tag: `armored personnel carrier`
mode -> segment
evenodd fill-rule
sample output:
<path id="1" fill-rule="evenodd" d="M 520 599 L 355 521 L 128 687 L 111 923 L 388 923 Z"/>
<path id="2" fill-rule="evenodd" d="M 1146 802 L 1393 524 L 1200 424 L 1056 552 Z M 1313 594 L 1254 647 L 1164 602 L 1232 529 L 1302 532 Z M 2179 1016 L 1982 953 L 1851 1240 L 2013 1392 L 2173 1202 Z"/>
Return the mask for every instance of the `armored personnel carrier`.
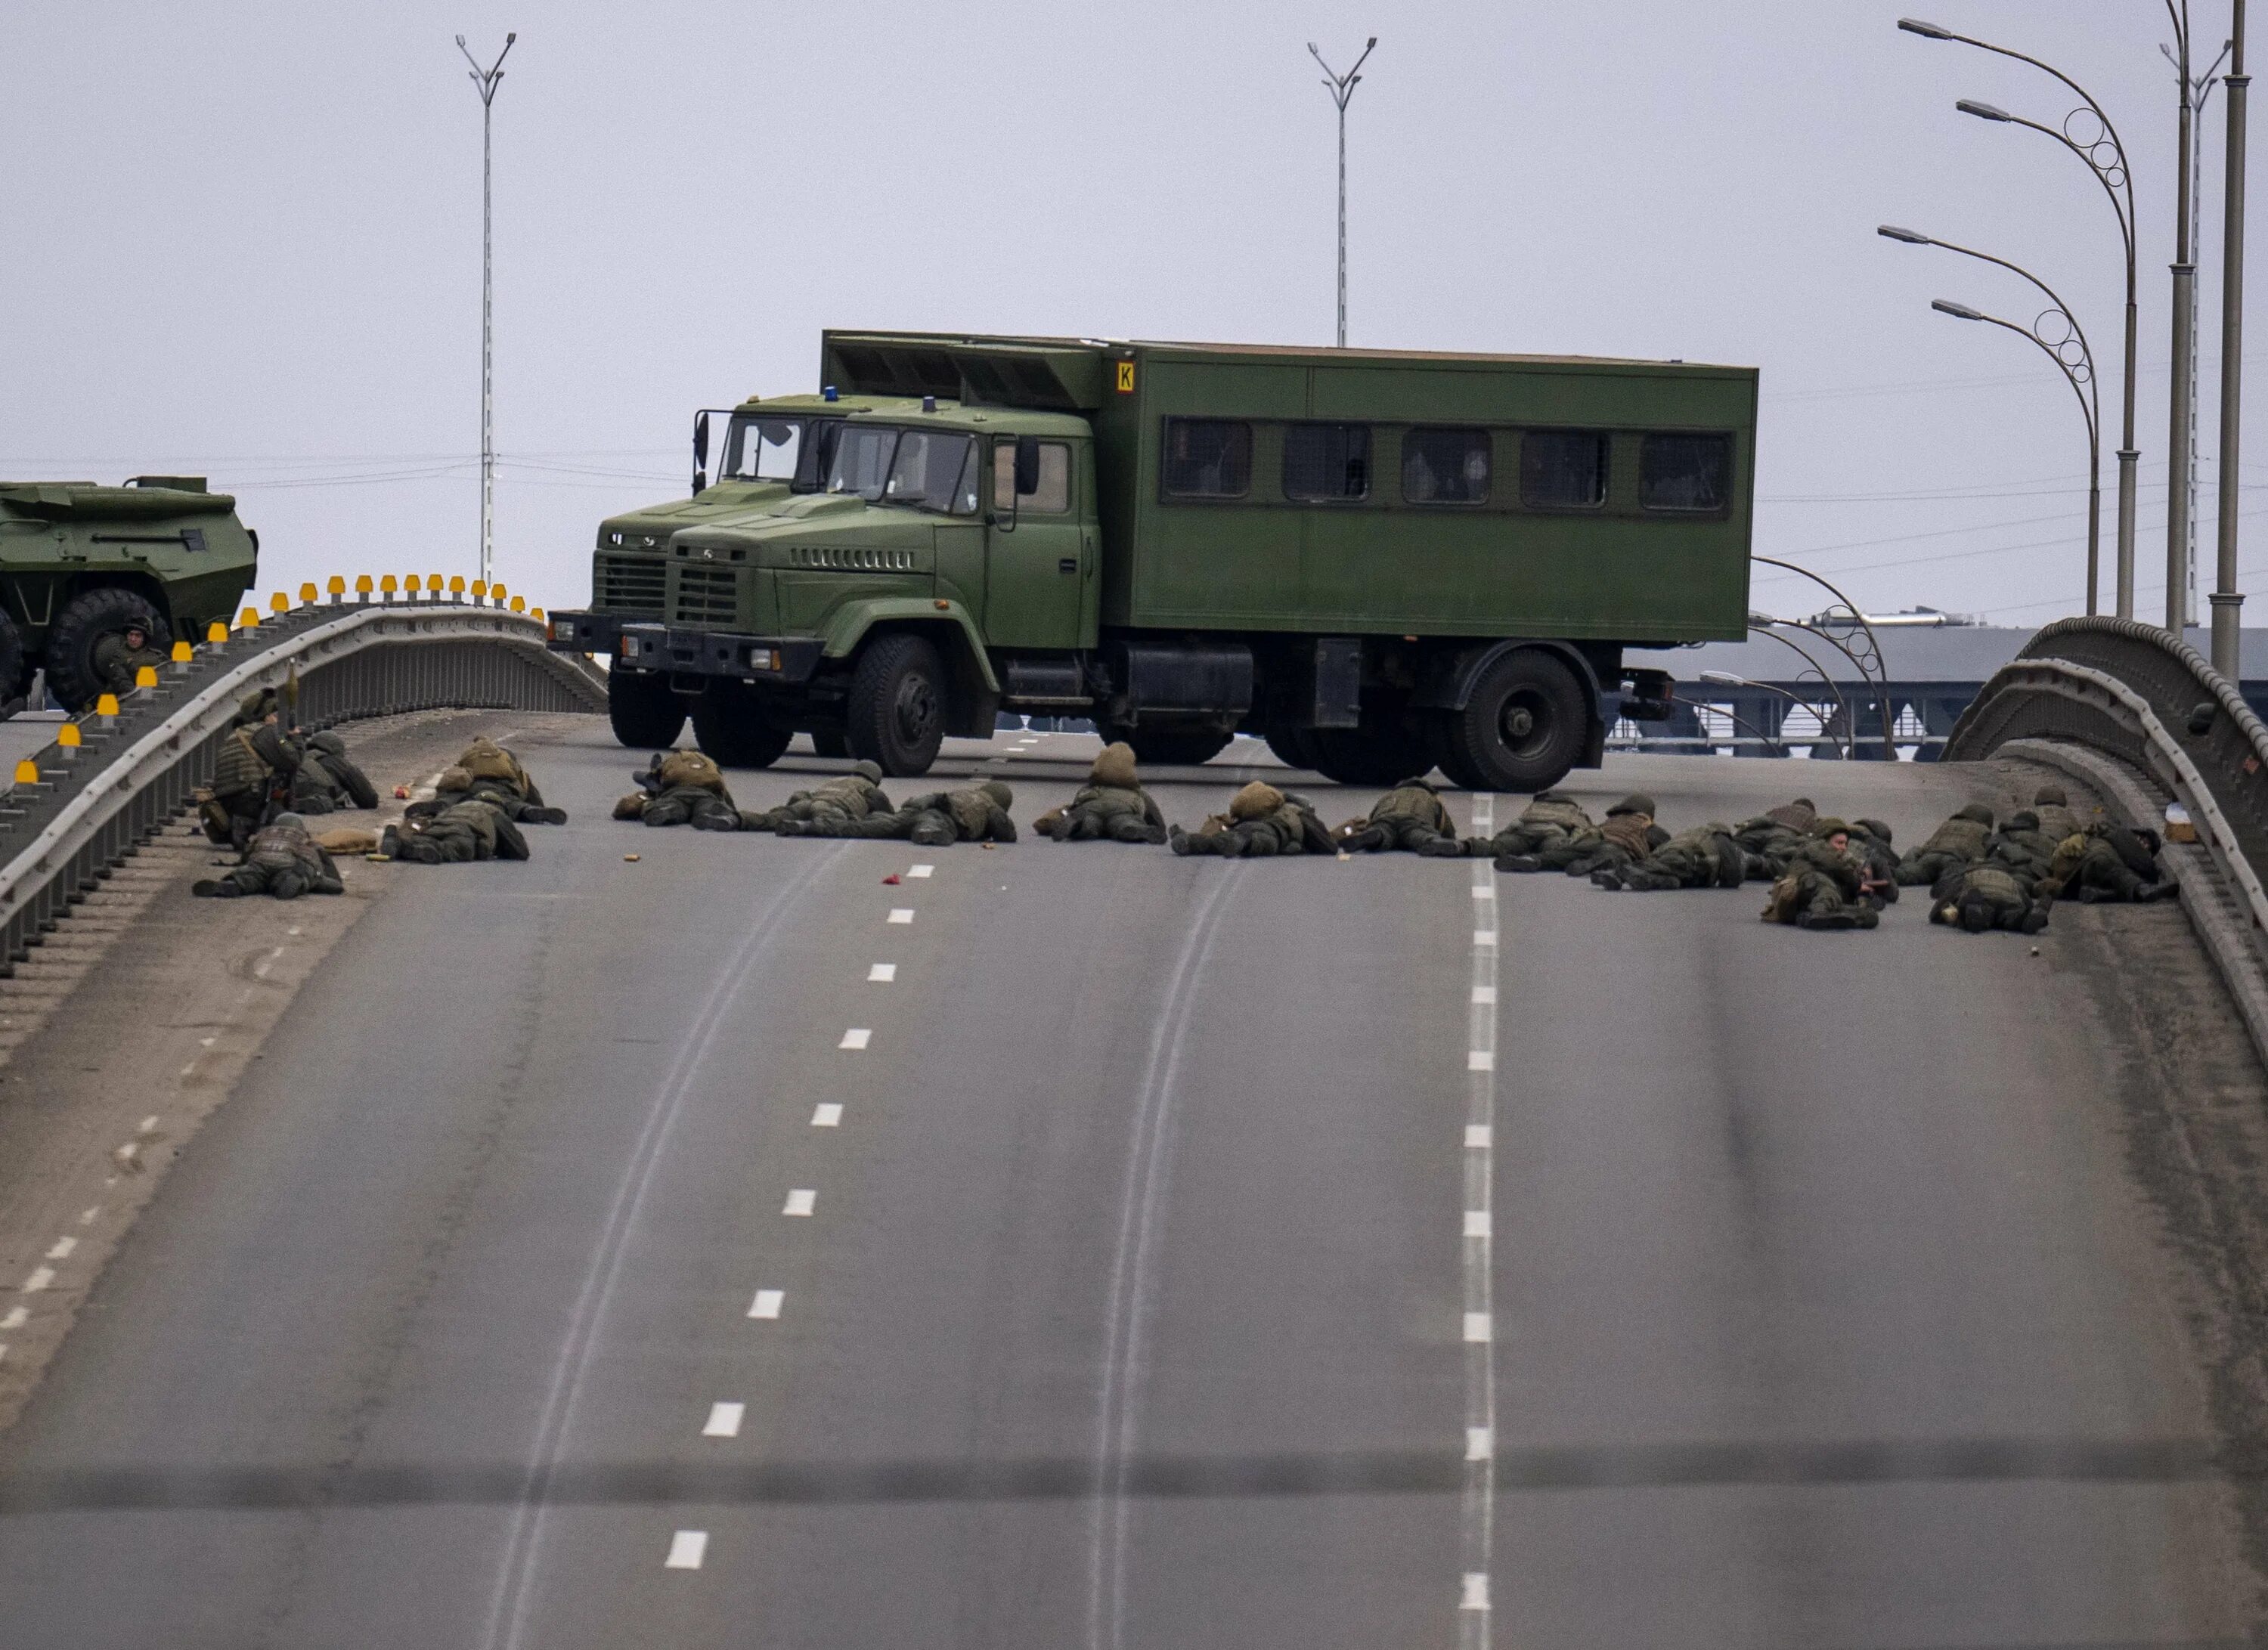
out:
<path id="1" fill-rule="evenodd" d="M 238 521 L 232 496 L 209 491 L 203 477 L 144 475 L 114 487 L 85 482 L 0 483 L 0 715 L 20 710 L 36 671 L 45 668 L 48 691 L 67 709 L 84 709 L 104 689 L 95 655 L 103 643 L 138 620 L 161 651 L 178 638 L 199 640 L 210 622 L 227 619 L 256 576 L 257 536 Z"/>

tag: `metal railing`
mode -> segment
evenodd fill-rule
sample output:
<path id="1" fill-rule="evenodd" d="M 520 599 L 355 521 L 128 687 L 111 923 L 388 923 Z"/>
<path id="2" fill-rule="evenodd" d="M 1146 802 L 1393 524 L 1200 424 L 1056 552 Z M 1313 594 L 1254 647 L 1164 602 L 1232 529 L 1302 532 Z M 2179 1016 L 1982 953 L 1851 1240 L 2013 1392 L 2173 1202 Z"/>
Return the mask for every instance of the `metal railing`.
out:
<path id="1" fill-rule="evenodd" d="M 297 679 L 298 700 L 291 719 L 312 728 L 363 718 L 445 708 L 592 711 L 606 708 L 604 677 L 580 660 L 547 651 L 541 622 L 493 607 L 357 605 L 299 608 L 239 631 L 160 671 L 158 683 L 123 697 L 114 717 L 92 715 L 72 723 L 81 744 L 53 743 L 19 764 L 18 783 L 0 797 L 0 975 L 11 971 L 56 921 L 211 779 L 219 743 L 246 694 Z"/>

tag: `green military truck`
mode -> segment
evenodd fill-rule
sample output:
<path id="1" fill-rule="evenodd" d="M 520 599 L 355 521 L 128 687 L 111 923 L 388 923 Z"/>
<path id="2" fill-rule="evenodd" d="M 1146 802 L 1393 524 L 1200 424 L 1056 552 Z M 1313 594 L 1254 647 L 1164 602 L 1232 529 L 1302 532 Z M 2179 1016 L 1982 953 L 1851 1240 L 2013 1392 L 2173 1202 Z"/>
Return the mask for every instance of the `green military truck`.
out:
<path id="1" fill-rule="evenodd" d="M 615 731 L 630 745 L 668 744 L 691 714 L 700 745 L 725 764 L 766 766 L 799 730 L 908 776 L 926 770 L 946 734 L 988 735 L 1001 710 L 1086 718 L 1151 762 L 1204 762 L 1241 730 L 1263 735 L 1285 761 L 1349 784 L 1381 784 L 1434 766 L 1468 787 L 1529 792 L 1599 760 L 1612 720 L 1669 714 L 1668 674 L 1625 662 L 1625 652 L 1746 634 L 1757 375 L 1750 369 L 1663 362 L 834 331 L 823 335 L 821 396 L 747 403 L 725 415 L 724 480 L 707 482 L 708 424 L 697 426 L 696 498 L 613 519 L 600 533 L 591 611 L 553 615 L 553 646 L 608 654 Z M 769 468 L 743 456 L 753 441 L 782 455 Z"/>
<path id="2" fill-rule="evenodd" d="M 145 475 L 114 488 L 92 482 L 0 482 L 0 710 L 21 708 L 35 671 L 44 668 L 48 692 L 68 709 L 84 709 L 106 688 L 96 659 L 103 643 L 138 622 L 162 651 L 176 638 L 196 640 L 213 620 L 227 620 L 256 576 L 257 537 L 237 519 L 232 496 L 210 492 L 202 477 Z"/>

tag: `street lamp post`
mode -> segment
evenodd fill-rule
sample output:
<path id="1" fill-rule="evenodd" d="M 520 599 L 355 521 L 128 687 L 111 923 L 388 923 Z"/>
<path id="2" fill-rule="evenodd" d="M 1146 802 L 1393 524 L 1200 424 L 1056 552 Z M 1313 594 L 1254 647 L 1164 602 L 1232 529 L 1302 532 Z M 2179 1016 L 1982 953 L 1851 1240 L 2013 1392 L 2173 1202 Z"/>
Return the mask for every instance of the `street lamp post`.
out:
<path id="1" fill-rule="evenodd" d="M 2045 295 L 2052 307 L 2037 317 L 2029 328 L 1944 299 L 1933 300 L 1933 309 L 1957 319 L 1990 322 L 2030 340 L 2051 357 L 2074 389 L 2087 425 L 2089 472 L 2087 565 L 2087 612 L 2091 617 L 2099 612 L 2100 457 L 2099 385 L 2090 346 L 2071 308 L 2048 285 L 2029 271 L 2007 260 L 1895 225 L 1881 225 L 1879 235 L 1905 244 L 1931 246 L 1982 261 L 2017 274 Z M 2052 341 L 2043 334 L 2043 327 L 2052 316 L 2062 334 Z M 2131 560 L 2122 560 L 2122 576 L 2131 578 Z"/>
<path id="2" fill-rule="evenodd" d="M 2190 207 L 2192 188 L 2194 89 L 2191 78 L 2187 0 L 2166 0 L 2175 29 L 2179 101 L 2176 257 L 2171 266 L 2173 379 L 2169 419 L 2169 454 L 2171 467 L 2168 519 L 2166 629 L 2178 637 L 2183 632 L 2191 495 L 2182 482 L 2189 472 L 2194 433 L 2195 265 Z"/>
<path id="3" fill-rule="evenodd" d="M 491 106 L 502 73 L 502 64 L 516 38 L 516 33 L 508 33 L 505 44 L 492 65 L 484 70 L 471 55 L 462 34 L 455 39 L 471 67 L 471 77 L 483 106 L 483 201 L 481 411 L 482 418 L 481 524 L 479 575 L 484 582 L 490 578 L 492 560 L 494 447 L 492 431 L 492 237 Z"/>
<path id="4" fill-rule="evenodd" d="M 1897 27 L 1922 38 L 1966 44 L 2036 67 L 2071 90 L 2086 107 L 2069 114 L 2059 129 L 2016 116 L 1984 104 L 1964 100 L 1955 107 L 1974 116 L 2022 126 L 2056 139 L 2088 165 L 2104 188 L 2118 221 L 2125 258 L 2125 288 L 2121 447 L 2118 451 L 2117 592 L 2116 610 L 2120 617 L 2132 618 L 2139 453 L 2136 444 L 2138 321 L 2135 216 L 2132 172 L 2121 141 L 2098 101 L 2074 80 L 2051 65 L 2022 53 L 1912 18 L 1904 18 Z M 2091 115 L 2100 132 L 2075 136 L 2070 129 L 2083 114 Z"/>
<path id="5" fill-rule="evenodd" d="M 2246 0 L 2234 0 L 2229 72 L 2226 79 L 2227 145 L 2221 341 L 2216 583 L 2212 596 L 2212 657 L 2215 669 L 2233 683 L 2240 678 L 2239 619 L 2242 598 L 2237 588 L 2240 427 L 2246 170 L 2246 116 L 2250 82 L 2244 68 Z"/>
<path id="6" fill-rule="evenodd" d="M 1322 67 L 1337 109 L 1337 204 L 1336 346 L 1344 350 L 1347 343 L 1346 310 L 1346 111 L 1354 88 L 1360 79 L 1359 69 L 1377 43 L 1377 37 L 1369 37 L 1361 55 L 1344 76 L 1334 74 L 1312 41 L 1307 48 Z"/>

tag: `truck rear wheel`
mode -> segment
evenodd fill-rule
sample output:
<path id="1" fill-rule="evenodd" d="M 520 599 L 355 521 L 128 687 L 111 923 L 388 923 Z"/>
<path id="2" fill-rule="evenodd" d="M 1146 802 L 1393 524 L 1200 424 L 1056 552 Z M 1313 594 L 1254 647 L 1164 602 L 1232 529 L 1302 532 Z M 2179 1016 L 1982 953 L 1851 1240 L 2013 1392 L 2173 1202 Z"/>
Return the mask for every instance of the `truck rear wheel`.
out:
<path id="1" fill-rule="evenodd" d="M 5 719 L 25 708 L 24 702 L 29 688 L 31 670 L 26 661 L 20 631 L 7 614 L 0 611 L 0 719 Z"/>
<path id="2" fill-rule="evenodd" d="M 939 750 L 946 722 L 946 677 L 936 646 L 917 634 L 891 633 L 872 639 L 862 652 L 851 677 L 846 704 L 845 735 L 852 755 L 877 762 L 887 777 L 913 777 L 926 773 Z"/>
<path id="3" fill-rule="evenodd" d="M 170 631 L 162 617 L 147 600 L 129 588 L 114 586 L 85 590 L 67 602 L 49 628 L 44 661 L 50 693 L 69 710 L 78 711 L 92 705 L 107 686 L 96 673 L 93 654 L 104 637 L 122 633 L 130 622 L 139 622 L 145 630 L 151 645 L 164 652 L 171 645 Z"/>
<path id="4" fill-rule="evenodd" d="M 1158 765 L 1201 765 L 1217 755 L 1232 743 L 1233 734 L 1205 726 L 1162 723 L 1105 730 L 1106 740 L 1122 740 L 1131 746 L 1139 762 Z"/>
<path id="5" fill-rule="evenodd" d="M 1281 726 L 1269 729 L 1264 739 L 1271 752 L 1288 767 L 1298 769 L 1314 769 L 1314 729 L 1298 726 Z"/>
<path id="6" fill-rule="evenodd" d="M 615 669 L 609 672 L 608 689 L 608 713 L 612 729 L 620 744 L 635 749 L 660 750 L 673 748 L 687 720 L 684 703 L 670 689 L 666 676 Z"/>
<path id="7" fill-rule="evenodd" d="M 785 750 L 792 738 L 792 730 L 776 726 L 763 717 L 760 700 L 736 681 L 713 681 L 695 702 L 690 715 L 698 748 L 723 768 L 769 769 Z"/>
<path id="8" fill-rule="evenodd" d="M 1584 750 L 1591 718 L 1584 690 L 1574 672 L 1556 654 L 1536 648 L 1521 648 L 1501 656 L 1482 672 L 1463 709 L 1443 711 L 1440 728 L 1442 765 L 1454 781 L 1468 788 L 1534 793 L 1556 784 L 1573 768 Z"/>

